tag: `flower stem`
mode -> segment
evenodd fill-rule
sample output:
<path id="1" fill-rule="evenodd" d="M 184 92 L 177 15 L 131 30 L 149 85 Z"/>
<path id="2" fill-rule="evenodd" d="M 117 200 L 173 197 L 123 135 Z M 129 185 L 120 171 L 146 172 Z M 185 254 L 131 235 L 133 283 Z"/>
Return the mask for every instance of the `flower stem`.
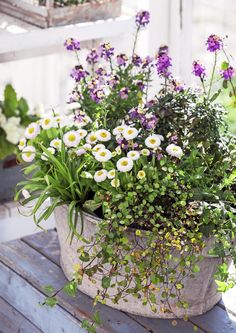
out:
<path id="1" fill-rule="evenodd" d="M 208 94 L 207 99 L 211 98 L 210 97 L 212 87 L 213 81 L 214 76 L 217 62 L 217 53 L 215 53 L 215 55 L 213 67 L 211 78 L 210 83 Z"/>
<path id="2" fill-rule="evenodd" d="M 132 57 L 134 55 L 136 48 L 138 37 L 140 29 L 140 26 L 138 26 L 135 34 L 134 45 L 133 44 Z"/>

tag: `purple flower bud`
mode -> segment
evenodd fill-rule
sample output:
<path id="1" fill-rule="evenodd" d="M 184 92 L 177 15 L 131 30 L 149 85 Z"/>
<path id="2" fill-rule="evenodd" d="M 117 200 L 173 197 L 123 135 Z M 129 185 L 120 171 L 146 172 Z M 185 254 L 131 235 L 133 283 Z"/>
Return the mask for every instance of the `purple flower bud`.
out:
<path id="1" fill-rule="evenodd" d="M 201 78 L 202 79 L 206 76 L 205 67 L 198 61 L 194 61 L 193 64 L 193 68 L 192 73 L 196 76 Z"/>
<path id="2" fill-rule="evenodd" d="M 96 50 L 96 49 L 93 48 L 87 56 L 86 61 L 90 64 L 92 65 L 93 64 L 97 63 L 98 61 L 99 56 Z"/>
<path id="3" fill-rule="evenodd" d="M 125 66 L 128 60 L 128 59 L 127 55 L 122 53 L 122 54 L 117 55 L 117 62 L 118 66 Z"/>
<path id="4" fill-rule="evenodd" d="M 78 65 L 76 66 L 72 69 L 71 76 L 76 82 L 79 82 L 86 77 L 89 73 L 85 70 L 84 69 L 82 65 Z"/>
<path id="5" fill-rule="evenodd" d="M 142 68 L 144 69 L 150 66 L 150 68 L 153 64 L 153 60 L 154 60 L 152 57 L 148 56 L 144 58 L 142 62 Z"/>
<path id="6" fill-rule="evenodd" d="M 128 95 L 130 91 L 130 89 L 126 87 L 125 87 L 121 88 L 121 90 L 119 91 L 119 95 L 121 99 L 127 99 L 128 97 Z"/>
<path id="7" fill-rule="evenodd" d="M 145 27 L 150 21 L 150 13 L 147 11 L 143 10 L 143 11 L 138 12 L 135 17 L 135 21 L 137 26 L 140 27 Z"/>
<path id="8" fill-rule="evenodd" d="M 223 47 L 223 42 L 221 38 L 218 36 L 213 34 L 209 36 L 206 43 L 207 47 L 207 50 L 211 52 L 215 52 L 222 49 Z"/>
<path id="9" fill-rule="evenodd" d="M 135 53 L 132 57 L 132 62 L 135 66 L 139 67 L 142 63 L 142 61 L 141 57 L 136 54 Z"/>
<path id="10" fill-rule="evenodd" d="M 80 42 L 77 40 L 73 38 L 69 38 L 65 41 L 64 45 L 68 51 L 73 51 L 77 50 L 76 51 L 80 50 Z"/>
<path id="11" fill-rule="evenodd" d="M 230 65 L 227 69 L 223 70 L 220 71 L 220 73 L 223 79 L 228 81 L 229 80 L 233 79 L 231 78 L 235 76 L 235 71 L 233 67 L 231 66 Z"/>
<path id="12" fill-rule="evenodd" d="M 95 72 L 98 76 L 103 76 L 107 74 L 106 70 L 102 67 L 100 65 L 100 68 L 99 66 Z"/>
<path id="13" fill-rule="evenodd" d="M 112 59 L 111 58 L 114 54 L 114 49 L 115 48 L 111 47 L 110 43 L 104 43 L 100 45 L 99 49 L 99 53 L 100 57 L 108 61 L 108 60 Z"/>

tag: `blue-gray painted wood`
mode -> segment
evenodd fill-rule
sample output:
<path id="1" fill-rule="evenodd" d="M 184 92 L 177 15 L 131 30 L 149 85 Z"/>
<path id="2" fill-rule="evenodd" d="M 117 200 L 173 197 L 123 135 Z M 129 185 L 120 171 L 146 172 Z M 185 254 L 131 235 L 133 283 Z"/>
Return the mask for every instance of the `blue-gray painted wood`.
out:
<path id="1" fill-rule="evenodd" d="M 3 333 L 42 333 L 42 331 L 37 328 L 30 322 L 20 313 L 13 307 L 0 297 L 0 332 Z"/>
<path id="2" fill-rule="evenodd" d="M 80 322 L 59 306 L 57 304 L 54 308 L 50 308 L 38 305 L 44 301 L 44 295 L 31 285 L 28 282 L 6 266 L 0 263 L 0 296 L 13 306 L 34 324 L 38 327 L 45 333 L 86 333 L 80 326 Z"/>
<path id="3" fill-rule="evenodd" d="M 39 253 L 34 249 L 30 247 L 22 241 L 16 240 L 0 245 L 0 261 L 9 267 L 10 267 L 27 282 L 41 292 L 41 296 L 46 294 L 45 293 L 43 286 L 47 285 L 51 285 L 58 289 L 60 289 L 67 281 L 61 269 L 55 264 Z M 113 333 L 147 333 L 146 329 L 123 313 L 105 306 L 99 305 L 99 309 L 101 310 L 101 316 L 103 324 L 102 332 Z M 79 291 L 77 298 L 71 298 L 62 292 L 61 291 L 58 295 L 59 304 L 64 310 L 72 315 L 80 321 L 91 318 L 93 310 L 93 300 Z"/>
<path id="4" fill-rule="evenodd" d="M 204 328 L 207 332 L 208 333 L 236 333 L 236 317 L 226 311 L 220 307 L 218 306 L 217 306 L 205 314 L 197 317 L 192 317 L 191 320 L 194 323 L 198 326 Z"/>

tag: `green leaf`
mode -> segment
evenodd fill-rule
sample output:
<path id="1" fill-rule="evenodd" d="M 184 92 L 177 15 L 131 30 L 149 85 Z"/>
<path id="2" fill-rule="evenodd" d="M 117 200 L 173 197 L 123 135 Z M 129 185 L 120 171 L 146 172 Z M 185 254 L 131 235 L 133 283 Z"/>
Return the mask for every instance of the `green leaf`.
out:
<path id="1" fill-rule="evenodd" d="M 71 297 L 76 297 L 77 293 L 77 285 L 75 281 L 72 281 L 70 282 L 64 286 L 63 290 L 64 292 L 65 293 Z"/>
<path id="2" fill-rule="evenodd" d="M 18 104 L 17 97 L 16 93 L 12 85 L 8 84 L 9 85 L 6 85 L 4 93 L 4 113 L 8 118 L 14 116 L 16 116 L 16 112 Z"/>
<path id="3" fill-rule="evenodd" d="M 112 278 L 104 276 L 102 279 L 102 287 L 106 289 L 110 287 L 111 279 Z"/>
<path id="4" fill-rule="evenodd" d="M 192 268 L 192 272 L 195 273 L 201 272 L 200 271 L 200 267 L 198 265 L 194 265 Z"/>
<path id="5" fill-rule="evenodd" d="M 46 299 L 44 303 L 46 305 L 50 307 L 54 307 L 57 303 L 57 299 L 54 297 L 50 297 L 46 298 Z"/>
<path id="6" fill-rule="evenodd" d="M 92 318 L 97 325 L 101 325 L 102 323 L 102 321 L 100 317 L 100 313 L 97 311 L 93 314 Z"/>
<path id="7" fill-rule="evenodd" d="M 29 107 L 27 102 L 24 98 L 20 98 L 20 100 L 18 102 L 18 110 L 19 108 L 21 118 L 25 118 L 27 115 L 27 111 L 28 113 Z"/>
<path id="8" fill-rule="evenodd" d="M 94 211 L 100 207 L 101 207 L 102 203 L 103 202 L 98 202 L 94 200 L 88 200 L 84 203 L 83 207 L 86 209 L 88 209 L 88 210 L 93 212 Z"/>
<path id="9" fill-rule="evenodd" d="M 227 70 L 229 66 L 229 63 L 227 61 L 223 61 L 225 62 L 222 62 L 221 67 L 222 70 Z"/>
<path id="10" fill-rule="evenodd" d="M 223 88 L 226 89 L 228 88 L 228 81 L 226 80 L 224 80 L 222 86 L 223 84 Z"/>

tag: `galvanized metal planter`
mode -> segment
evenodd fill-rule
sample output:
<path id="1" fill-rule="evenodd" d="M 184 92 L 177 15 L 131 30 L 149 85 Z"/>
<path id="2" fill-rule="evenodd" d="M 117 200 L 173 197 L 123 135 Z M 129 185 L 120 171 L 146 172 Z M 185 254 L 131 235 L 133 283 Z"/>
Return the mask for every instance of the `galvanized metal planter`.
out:
<path id="1" fill-rule="evenodd" d="M 22 166 L 17 165 L 16 158 L 14 155 L 0 161 L 0 202 L 2 201 L 6 201 L 13 200 L 15 192 L 15 188 L 17 183 L 23 180 L 23 176 L 21 170 Z"/>
<path id="2" fill-rule="evenodd" d="M 175 314 L 165 313 L 158 311 L 154 314 L 149 306 L 143 306 L 141 300 L 132 297 L 131 295 L 126 298 L 128 301 L 127 303 L 121 300 L 118 304 L 114 304 L 108 300 L 106 304 L 114 308 L 137 315 L 156 318 L 172 318 L 177 317 L 182 318 L 186 315 L 191 316 L 201 315 L 209 310 L 218 303 L 221 298 L 221 294 L 217 292 L 217 288 L 213 277 L 217 269 L 217 267 L 221 262 L 220 258 L 207 255 L 208 251 L 211 246 L 212 240 L 209 240 L 205 251 L 203 252 L 204 260 L 199 263 L 200 271 L 201 273 L 192 278 L 187 277 L 183 281 L 184 286 L 183 293 L 183 297 L 189 304 L 189 308 L 186 310 L 177 307 L 174 299 L 170 301 L 172 310 Z M 55 217 L 61 250 L 61 266 L 67 278 L 71 281 L 73 274 L 73 268 L 75 264 L 80 263 L 78 257 L 77 248 L 84 244 L 74 238 L 71 245 L 70 244 L 68 239 L 69 231 L 67 220 L 67 206 L 56 207 L 55 213 Z M 84 213 L 84 237 L 88 239 L 96 232 L 98 224 L 100 220 L 88 214 Z M 94 285 L 88 278 L 84 278 L 82 285 L 79 286 L 79 289 L 86 294 L 93 297 L 97 294 L 97 291 L 100 287 L 101 276 L 97 277 L 95 276 L 94 278 L 96 282 Z M 160 295 L 162 291 L 156 292 L 157 301 L 160 300 Z M 128 236 L 132 241 L 133 232 L 128 232 Z M 80 228 L 80 221 L 78 221 L 78 228 Z"/>
<path id="3" fill-rule="evenodd" d="M 120 16 L 121 12 L 121 0 L 91 0 L 90 2 L 78 5 L 74 5 L 62 7 L 54 7 L 54 0 L 47 0 L 45 6 L 39 5 L 39 0 L 0 0 L 0 12 L 2 12 L 42 28 L 46 28 L 56 26 L 61 26 L 81 22 L 94 21 L 102 19 L 114 18 Z"/>

